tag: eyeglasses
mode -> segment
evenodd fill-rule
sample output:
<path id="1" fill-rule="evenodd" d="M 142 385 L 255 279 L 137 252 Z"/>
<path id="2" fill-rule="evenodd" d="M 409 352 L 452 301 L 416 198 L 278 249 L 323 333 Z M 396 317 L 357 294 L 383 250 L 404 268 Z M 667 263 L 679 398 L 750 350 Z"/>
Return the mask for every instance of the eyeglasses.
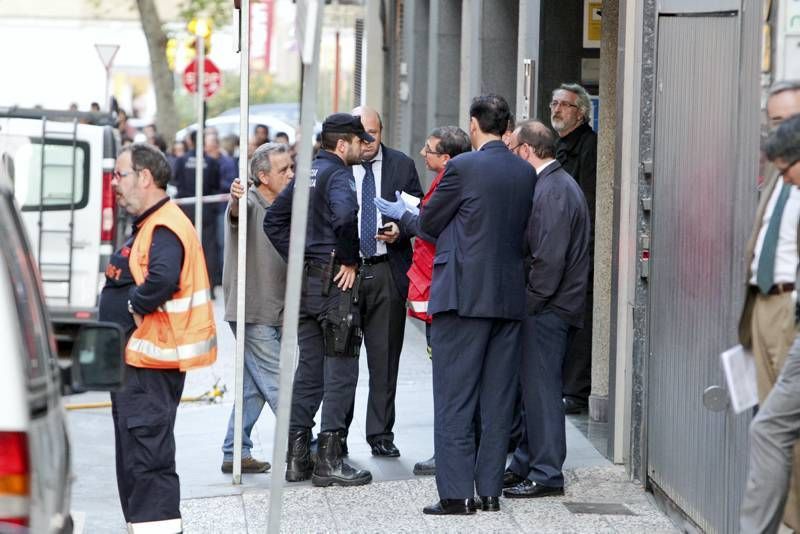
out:
<path id="1" fill-rule="evenodd" d="M 548 106 L 552 109 L 556 109 L 559 107 L 569 107 L 573 108 L 578 109 L 579 106 L 575 104 L 566 101 L 560 100 L 552 100 Z"/>
<path id="2" fill-rule="evenodd" d="M 423 152 L 427 155 L 442 155 L 443 153 L 433 150 L 426 144 L 423 148 Z"/>
<path id="3" fill-rule="evenodd" d="M 518 149 L 526 143 L 520 143 L 512 147 L 508 147 L 508 148 L 512 153 L 516 154 Z"/>
<path id="4" fill-rule="evenodd" d="M 121 172 L 115 169 L 112 173 L 112 177 L 118 181 L 125 177 L 129 176 L 129 175 L 137 173 L 139 171 L 134 170 L 123 172 Z"/>

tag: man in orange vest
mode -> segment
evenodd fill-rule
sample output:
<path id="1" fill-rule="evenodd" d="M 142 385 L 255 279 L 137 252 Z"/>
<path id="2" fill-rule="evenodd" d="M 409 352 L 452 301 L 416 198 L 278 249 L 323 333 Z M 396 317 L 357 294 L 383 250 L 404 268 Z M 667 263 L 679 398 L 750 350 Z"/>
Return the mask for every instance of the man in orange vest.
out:
<path id="1" fill-rule="evenodd" d="M 125 353 L 126 373 L 123 389 L 111 395 L 115 436 L 117 481 L 122 510 L 130 532 L 178 533 L 182 531 L 179 479 L 175 467 L 174 422 L 184 383 L 185 371 L 212 364 L 216 358 L 216 333 L 204 255 L 195 230 L 187 217 L 167 196 L 166 187 L 171 175 L 170 166 L 162 153 L 147 144 L 133 144 L 123 149 L 117 159 L 112 181 L 118 205 L 134 217 L 131 237 L 111 257 L 106 272 L 106 282 L 100 297 L 99 320 L 118 323 L 125 330 L 128 341 Z"/>

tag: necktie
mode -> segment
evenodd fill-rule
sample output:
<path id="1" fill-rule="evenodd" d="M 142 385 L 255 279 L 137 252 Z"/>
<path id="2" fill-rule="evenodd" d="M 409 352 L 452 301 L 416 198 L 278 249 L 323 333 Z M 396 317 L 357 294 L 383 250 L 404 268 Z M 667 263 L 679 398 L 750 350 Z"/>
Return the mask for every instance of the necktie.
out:
<path id="1" fill-rule="evenodd" d="M 759 290 L 764 294 L 768 294 L 774 282 L 775 259 L 780 231 L 780 227 L 782 215 L 791 190 L 791 184 L 783 184 L 771 216 L 764 238 L 761 249 L 758 263 L 756 280 Z"/>
<path id="2" fill-rule="evenodd" d="M 362 183 L 361 208 L 360 241 L 360 245 L 361 251 L 364 257 L 373 257 L 376 253 L 376 241 L 374 237 L 377 229 L 377 217 L 374 202 L 376 195 L 375 181 L 372 167 L 373 161 L 361 163 L 366 171 Z"/>

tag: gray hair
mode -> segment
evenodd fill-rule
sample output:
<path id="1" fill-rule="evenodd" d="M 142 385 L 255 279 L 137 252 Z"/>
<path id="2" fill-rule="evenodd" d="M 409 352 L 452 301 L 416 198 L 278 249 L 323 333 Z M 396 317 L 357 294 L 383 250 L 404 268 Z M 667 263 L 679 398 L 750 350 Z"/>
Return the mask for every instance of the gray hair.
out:
<path id="1" fill-rule="evenodd" d="M 261 183 L 258 177 L 259 173 L 263 173 L 268 174 L 271 170 L 271 165 L 270 156 L 289 152 L 289 147 L 284 144 L 268 142 L 261 145 L 255 150 L 249 165 L 250 177 L 256 185 L 260 185 Z"/>
<path id="2" fill-rule="evenodd" d="M 773 83 L 770 88 L 768 94 L 768 98 L 784 92 L 789 91 L 800 91 L 800 80 L 781 80 Z"/>
<path id="3" fill-rule="evenodd" d="M 562 83 L 558 88 L 553 91 L 553 97 L 556 91 L 561 90 L 565 90 L 574 93 L 577 97 L 577 105 L 583 116 L 584 123 L 587 123 L 591 121 L 592 117 L 592 103 L 589 95 L 585 88 L 578 84 Z"/>
<path id="4" fill-rule="evenodd" d="M 460 154 L 471 150 L 471 142 L 469 136 L 460 128 L 456 126 L 441 126 L 443 127 L 434 128 L 428 136 L 439 139 L 438 145 L 436 149 L 439 153 L 448 155 L 452 158 Z"/>

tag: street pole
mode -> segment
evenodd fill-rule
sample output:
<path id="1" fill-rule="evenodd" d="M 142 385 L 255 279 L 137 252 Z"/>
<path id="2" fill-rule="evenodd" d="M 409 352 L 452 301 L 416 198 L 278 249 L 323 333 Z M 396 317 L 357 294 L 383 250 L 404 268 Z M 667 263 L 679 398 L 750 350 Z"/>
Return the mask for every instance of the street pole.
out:
<path id="1" fill-rule="evenodd" d="M 286 459 L 295 357 L 297 350 L 297 337 L 306 235 L 313 134 L 318 83 L 320 39 L 324 0 L 310 0 L 304 3 L 308 13 L 300 13 L 301 2 L 298 0 L 298 19 L 304 16 L 303 41 L 310 46 L 301 46 L 303 63 L 303 79 L 301 111 L 301 138 L 292 208 L 289 256 L 280 360 L 279 397 L 274 439 L 272 477 L 268 518 L 268 533 L 279 534 L 280 530 Z M 309 42 L 309 36 L 314 40 Z"/>
<path id="2" fill-rule="evenodd" d="M 239 164 L 239 178 L 246 191 L 239 201 L 237 280 L 235 375 L 234 422 L 233 467 L 233 484 L 241 484 L 241 447 L 243 436 L 243 373 L 244 369 L 246 272 L 248 215 L 247 208 L 248 186 L 248 168 L 247 153 L 240 153 Z M 239 12 L 240 24 L 240 139 L 247 141 L 249 134 L 249 52 L 250 0 L 242 0 Z"/>
<path id="3" fill-rule="evenodd" d="M 205 64 L 204 35 L 196 35 L 196 43 L 198 54 L 197 77 L 197 105 L 198 127 L 196 138 L 196 164 L 195 177 L 196 181 L 195 196 L 195 224 L 199 239 L 202 244 L 203 220 L 202 211 L 203 201 L 202 197 L 203 193 L 204 147 L 204 133 L 203 129 L 204 121 L 204 108 L 205 90 L 204 86 L 205 70 Z"/>

